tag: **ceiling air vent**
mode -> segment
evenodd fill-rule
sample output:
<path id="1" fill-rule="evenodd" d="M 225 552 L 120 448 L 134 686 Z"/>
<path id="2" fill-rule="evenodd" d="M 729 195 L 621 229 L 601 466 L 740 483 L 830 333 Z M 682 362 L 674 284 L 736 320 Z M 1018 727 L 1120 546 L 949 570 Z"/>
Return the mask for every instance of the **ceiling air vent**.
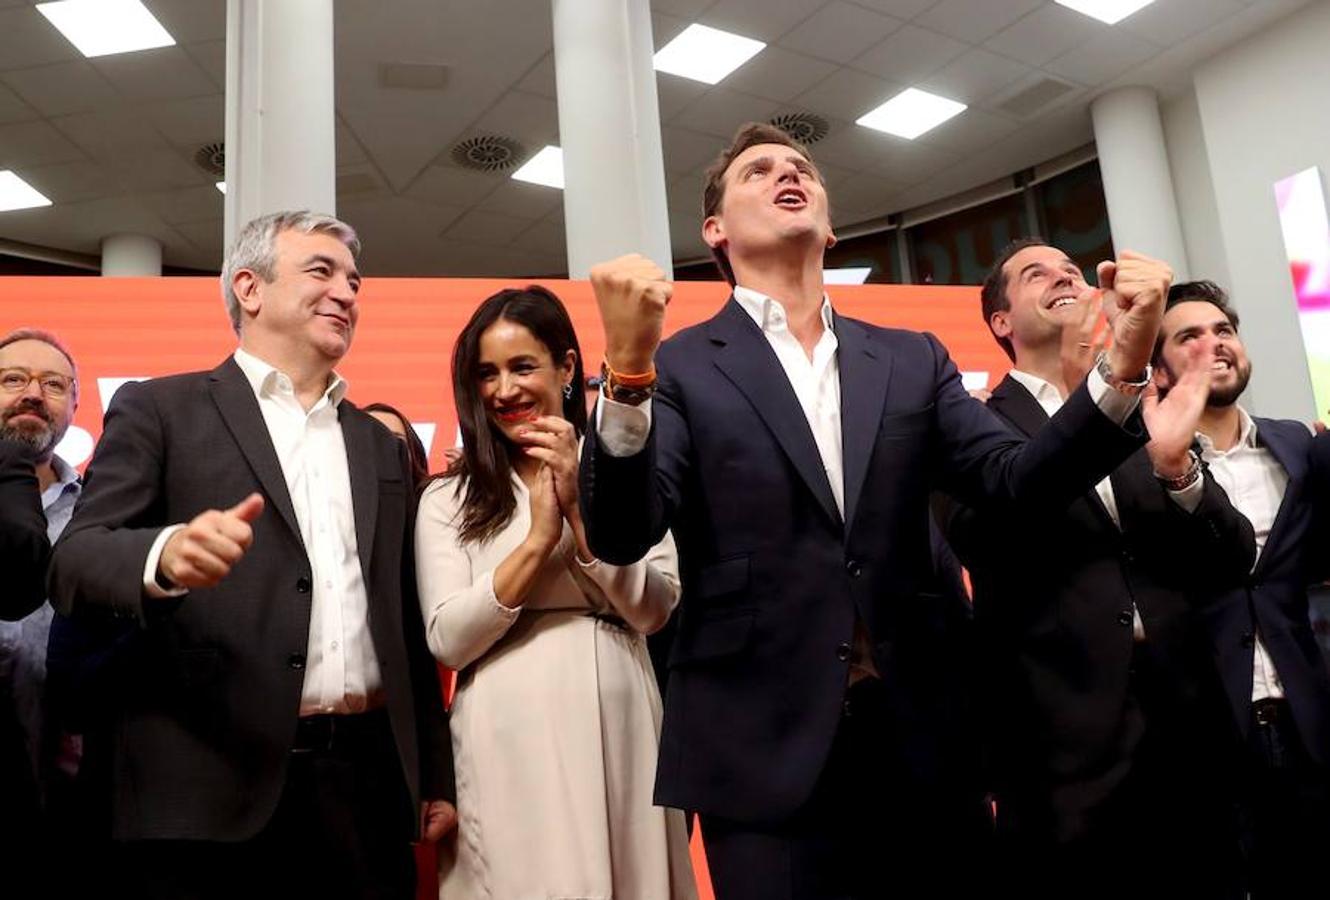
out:
<path id="1" fill-rule="evenodd" d="M 779 115 L 770 120 L 770 124 L 784 131 L 793 139 L 805 145 L 813 144 L 825 137 L 829 130 L 829 124 L 826 119 L 818 115 L 810 113 L 799 112 Z"/>
<path id="2" fill-rule="evenodd" d="M 500 172 L 513 168 L 525 158 L 527 151 L 517 140 L 501 136 L 485 135 L 462 140 L 451 149 L 451 158 L 456 164 L 464 168 L 486 172 Z"/>
<path id="3" fill-rule="evenodd" d="M 195 164 L 204 171 L 214 176 L 223 177 L 225 172 L 225 162 L 224 144 L 219 141 L 201 146 L 195 153 L 193 157 Z"/>
<path id="4" fill-rule="evenodd" d="M 397 63 L 381 63 L 377 69 L 380 87 L 415 90 L 442 90 L 446 88 L 449 76 L 449 70 L 447 66 L 435 64 Z"/>

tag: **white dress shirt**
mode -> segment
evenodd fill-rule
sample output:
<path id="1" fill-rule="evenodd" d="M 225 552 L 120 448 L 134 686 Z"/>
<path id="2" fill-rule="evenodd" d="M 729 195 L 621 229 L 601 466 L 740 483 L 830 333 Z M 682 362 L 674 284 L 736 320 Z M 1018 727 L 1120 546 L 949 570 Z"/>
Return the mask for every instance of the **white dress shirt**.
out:
<path id="1" fill-rule="evenodd" d="M 1061 408 L 1065 401 L 1058 390 L 1049 382 L 1035 375 L 1014 368 L 1009 371 L 1009 375 L 1028 390 L 1050 418 Z M 1095 490 L 1114 524 L 1120 531 L 1121 522 L 1110 477 L 1106 477 L 1095 485 Z M 1133 638 L 1138 641 L 1146 639 L 1143 621 L 1134 601 L 1132 605 L 1133 619 Z"/>
<path id="2" fill-rule="evenodd" d="M 334 372 L 326 391 L 308 412 L 300 405 L 290 377 L 242 349 L 236 349 L 235 359 L 254 391 L 286 483 L 311 568 L 311 612 L 300 714 L 355 713 L 382 704 L 382 678 L 368 626 L 368 598 L 359 559 L 346 448 L 337 408 L 347 392 L 347 382 Z M 162 549 L 168 537 L 184 525 L 165 528 L 155 541 L 144 567 L 144 590 L 151 596 L 180 595 L 184 590 L 162 591 L 155 578 Z"/>
<path id="3" fill-rule="evenodd" d="M 1257 425 L 1246 411 L 1238 407 L 1241 424 L 1238 442 L 1228 451 L 1218 450 L 1206 435 L 1198 433 L 1197 438 L 1202 450 L 1202 457 L 1216 483 L 1223 488 L 1234 508 L 1248 519 L 1253 529 L 1258 560 L 1265 545 L 1283 499 L 1288 480 L 1288 474 L 1269 449 L 1256 445 Z M 1284 697 L 1284 692 L 1277 671 L 1258 630 L 1254 647 L 1252 701 Z"/>

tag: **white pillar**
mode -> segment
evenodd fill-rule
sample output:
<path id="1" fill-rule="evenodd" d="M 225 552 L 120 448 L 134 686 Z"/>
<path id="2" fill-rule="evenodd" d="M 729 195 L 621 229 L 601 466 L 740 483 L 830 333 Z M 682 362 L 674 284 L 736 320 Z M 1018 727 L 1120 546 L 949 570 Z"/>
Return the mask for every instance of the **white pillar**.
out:
<path id="1" fill-rule="evenodd" d="M 162 275 L 162 244 L 154 238 L 146 235 L 124 233 L 106 236 L 101 243 L 102 258 L 100 275 L 112 277 L 156 277 Z"/>
<path id="2" fill-rule="evenodd" d="M 1127 87 L 1112 91 L 1097 98 L 1090 106 L 1114 247 L 1118 250 L 1131 249 L 1163 260 L 1173 268 L 1176 282 L 1188 279 L 1189 265 L 1179 218 L 1157 97 L 1153 89 L 1145 87 Z"/>
<path id="3" fill-rule="evenodd" d="M 227 39 L 225 145 L 226 185 L 224 239 L 228 247 L 241 225 L 260 215 L 286 209 L 309 209 L 316 212 L 335 214 L 335 154 L 333 0 L 227 0 Z"/>
<path id="4" fill-rule="evenodd" d="M 629 252 L 642 253 L 672 273 L 670 237 L 648 0 L 552 0 L 559 124 L 564 167 L 564 213 L 570 278 L 586 278 L 592 265 Z"/>

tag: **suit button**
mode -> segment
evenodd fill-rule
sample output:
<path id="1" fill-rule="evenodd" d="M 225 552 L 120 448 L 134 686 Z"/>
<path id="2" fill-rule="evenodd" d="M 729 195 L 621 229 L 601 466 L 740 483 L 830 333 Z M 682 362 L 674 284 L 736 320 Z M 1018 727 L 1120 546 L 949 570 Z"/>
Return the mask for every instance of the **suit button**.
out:
<path id="1" fill-rule="evenodd" d="M 1123 610 L 1118 613 L 1117 620 L 1118 624 L 1124 626 L 1131 626 L 1134 620 L 1133 613 L 1129 610 Z"/>
<path id="2" fill-rule="evenodd" d="M 299 653 L 294 653 L 288 656 L 287 663 L 288 667 L 294 670 L 304 670 L 306 663 L 306 655 Z"/>
<path id="3" fill-rule="evenodd" d="M 851 644 L 844 642 L 838 645 L 836 653 L 837 657 L 840 661 L 846 661 L 850 658 L 851 652 Z"/>
<path id="4" fill-rule="evenodd" d="M 1255 637 L 1253 633 L 1248 632 L 1243 634 L 1241 638 L 1241 645 L 1245 648 L 1253 648 L 1255 644 Z"/>
<path id="5" fill-rule="evenodd" d="M 298 593 L 309 593 L 311 589 L 311 580 L 305 577 L 299 577 L 295 586 Z"/>
<path id="6" fill-rule="evenodd" d="M 856 578 L 860 576 L 862 570 L 859 562 L 855 560 L 849 560 L 846 564 L 846 570 L 851 577 Z"/>

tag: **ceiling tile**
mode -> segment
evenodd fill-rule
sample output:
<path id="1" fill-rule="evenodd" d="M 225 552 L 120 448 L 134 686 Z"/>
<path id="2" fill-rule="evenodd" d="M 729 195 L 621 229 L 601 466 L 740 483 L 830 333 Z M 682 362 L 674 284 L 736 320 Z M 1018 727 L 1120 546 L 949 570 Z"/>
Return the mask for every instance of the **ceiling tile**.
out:
<path id="1" fill-rule="evenodd" d="M 56 165 L 43 166 L 24 170 L 23 177 L 34 187 L 55 203 L 77 202 L 120 193 L 121 189 L 105 166 L 98 164 L 79 161 Z"/>
<path id="2" fill-rule="evenodd" d="M 961 0 L 944 0 L 916 18 L 916 23 L 969 43 L 979 43 L 1043 4 L 1044 0 Z"/>
<path id="3" fill-rule="evenodd" d="M 837 191 L 832 201 L 833 208 L 853 209 L 861 212 L 882 215 L 895 211 L 889 208 L 889 204 L 900 191 L 899 186 L 880 176 L 866 173 L 858 173 L 849 177 Z"/>
<path id="4" fill-rule="evenodd" d="M 781 38 L 780 44 L 787 48 L 837 62 L 846 63 L 863 53 L 902 26 L 903 21 L 839 0 L 835 0 Z"/>
<path id="5" fill-rule="evenodd" d="M 796 102 L 814 112 L 851 122 L 877 106 L 901 90 L 903 85 L 847 68 L 841 68 L 809 91 L 796 98 Z"/>
<path id="6" fill-rule="evenodd" d="M 150 119 L 141 108 L 120 106 L 92 112 L 51 119 L 52 124 L 94 159 L 111 159 L 123 154 L 132 154 L 167 146 Z"/>
<path id="7" fill-rule="evenodd" d="M 0 10 L 0 68 L 11 70 L 60 62 L 84 59 L 81 54 L 56 28 L 30 4 L 12 9 Z"/>
<path id="8" fill-rule="evenodd" d="M 695 19 L 697 15 L 711 5 L 716 0 L 651 0 L 650 5 L 652 10 L 686 19 Z"/>
<path id="9" fill-rule="evenodd" d="M 172 37 L 180 44 L 204 41 L 225 40 L 227 4 L 216 0 L 201 2 L 197 0 L 146 0 L 146 5 Z"/>
<path id="10" fill-rule="evenodd" d="M 182 49 L 206 72 L 218 89 L 225 90 L 226 80 L 226 45 L 224 40 L 187 45 Z"/>
<path id="11" fill-rule="evenodd" d="M 145 106 L 143 110 L 153 122 L 159 132 L 169 141 L 178 146 L 192 149 L 208 143 L 224 141 L 225 131 L 225 102 L 221 95 L 165 101 Z"/>
<path id="12" fill-rule="evenodd" d="M 196 247 L 205 260 L 211 260 L 203 264 L 215 269 L 221 269 L 218 261 L 222 258 L 224 221 L 221 217 L 211 221 L 191 223 L 182 223 L 172 226 Z"/>
<path id="13" fill-rule="evenodd" d="M 719 0 L 696 20 L 703 24 L 768 43 L 772 43 L 815 13 L 826 4 L 827 0 L 765 0 L 755 3 L 750 0 Z"/>
<path id="14" fill-rule="evenodd" d="M 39 113 L 27 104 L 16 94 L 0 83 L 0 124 L 34 119 L 39 117 Z"/>
<path id="15" fill-rule="evenodd" d="M 787 101 L 810 89 L 837 69 L 834 63 L 786 50 L 775 45 L 764 50 L 737 70 L 723 82 L 730 89 L 777 101 Z"/>
<path id="16" fill-rule="evenodd" d="M 880 153 L 870 170 L 896 185 L 912 185 L 926 180 L 959 161 L 961 156 L 935 146 L 901 140 L 895 142 Z"/>
<path id="17" fill-rule="evenodd" d="M 110 168 L 126 187 L 142 192 L 158 191 L 184 187 L 204 186 L 221 196 L 213 184 L 216 178 L 200 169 L 174 148 L 165 148 L 123 155 L 108 162 Z"/>
<path id="18" fill-rule="evenodd" d="M 561 221 L 551 218 L 545 218 L 519 234 L 514 243 L 525 250 L 554 255 L 562 255 L 566 257 L 567 249 L 565 229 Z"/>
<path id="19" fill-rule="evenodd" d="M 167 222 L 174 225 L 179 224 L 216 221 L 223 213 L 223 196 L 212 184 L 169 191 L 143 193 L 142 198 L 151 207 Z"/>
<path id="20" fill-rule="evenodd" d="M 502 174 L 490 174 L 470 171 L 449 165 L 428 166 L 405 192 L 408 196 L 436 204 L 461 207 L 471 207 L 495 189 L 508 177 Z"/>
<path id="21" fill-rule="evenodd" d="M 920 87 L 945 97 L 971 105 L 1007 86 L 1030 72 L 1030 68 L 1007 58 L 975 47 L 920 83 Z"/>
<path id="22" fill-rule="evenodd" d="M 692 22 L 688 19 L 653 12 L 651 16 L 653 47 L 657 51 L 676 37 Z"/>
<path id="23" fill-rule="evenodd" d="M 562 192 L 544 186 L 527 183 L 508 178 L 483 199 L 475 205 L 475 209 L 507 216 L 534 219 L 546 217 L 562 206 Z"/>
<path id="24" fill-rule="evenodd" d="M 984 110 L 971 108 L 917 139 L 920 143 L 961 154 L 972 154 L 991 145 L 1014 132 L 1021 127 L 1016 121 Z"/>
<path id="25" fill-rule="evenodd" d="M 1043 68 L 1058 76 L 1092 87 L 1100 85 L 1155 56 L 1160 52 L 1158 47 L 1132 34 L 1114 29 L 1109 29 L 1078 47 L 1045 64 Z"/>
<path id="26" fill-rule="evenodd" d="M 553 52 L 544 57 L 517 83 L 516 87 L 524 91 L 553 99 L 557 99 L 557 87 Z"/>
<path id="27" fill-rule="evenodd" d="M 362 145 L 351 129 L 339 118 L 335 127 L 335 149 L 337 167 L 360 165 L 368 161 L 368 157 Z"/>
<path id="28" fill-rule="evenodd" d="M 195 61 L 180 47 L 166 47 L 156 49 L 96 58 L 91 62 L 117 89 L 125 99 L 134 102 L 191 97 L 218 93 L 219 88 Z"/>
<path id="29" fill-rule="evenodd" d="M 36 166 L 81 160 L 85 157 L 81 150 L 44 120 L 0 125 L 0 169 Z"/>
<path id="30" fill-rule="evenodd" d="M 672 123 L 700 132 L 709 133 L 728 140 L 740 126 L 748 122 L 765 122 L 779 109 L 774 102 L 744 94 L 737 93 L 721 88 L 715 88 L 690 105 L 672 119 Z"/>
<path id="31" fill-rule="evenodd" d="M 555 101 L 547 97 L 516 91 L 508 91 L 482 116 L 474 123 L 473 130 L 512 137 L 524 143 L 533 151 L 547 144 L 558 144 L 558 115 Z"/>
<path id="32" fill-rule="evenodd" d="M 969 45 L 933 31 L 907 24 L 853 61 L 852 65 L 856 68 L 904 84 L 916 83 L 967 50 Z"/>
<path id="33" fill-rule="evenodd" d="M 1117 26 L 1162 47 L 1170 46 L 1204 30 L 1228 17 L 1242 12 L 1243 6 L 1233 0 L 1169 0 L 1153 3 L 1121 21 Z"/>
<path id="34" fill-rule="evenodd" d="M 659 115 L 662 122 L 669 122 L 686 107 L 712 88 L 699 82 L 666 73 L 657 73 L 656 81 Z"/>
<path id="35" fill-rule="evenodd" d="M 935 4 L 938 0 L 854 0 L 858 4 L 901 19 L 911 19 Z"/>
<path id="36" fill-rule="evenodd" d="M 812 148 L 815 160 L 827 162 L 855 172 L 870 169 L 887 153 L 894 147 L 905 142 L 898 138 L 855 125 L 846 125 L 834 131 Z"/>
<path id="37" fill-rule="evenodd" d="M 724 140 L 713 135 L 696 132 L 675 126 L 663 126 L 661 132 L 662 145 L 665 166 L 667 173 L 690 173 L 700 171 L 718 156 L 724 144 Z"/>
<path id="38" fill-rule="evenodd" d="M 0 77 L 29 104 L 48 117 L 93 110 L 115 102 L 118 98 L 110 84 L 87 62 L 82 60 L 9 72 Z"/>
<path id="39" fill-rule="evenodd" d="M 534 222 L 530 219 L 487 212 L 477 209 L 471 209 L 443 232 L 448 237 L 475 243 L 505 245 L 510 243 Z"/>
<path id="40" fill-rule="evenodd" d="M 1028 15 L 989 38 L 983 45 L 989 49 L 1030 65 L 1039 66 L 1080 45 L 1106 26 L 1086 16 L 1054 3 L 1050 3 Z"/>

